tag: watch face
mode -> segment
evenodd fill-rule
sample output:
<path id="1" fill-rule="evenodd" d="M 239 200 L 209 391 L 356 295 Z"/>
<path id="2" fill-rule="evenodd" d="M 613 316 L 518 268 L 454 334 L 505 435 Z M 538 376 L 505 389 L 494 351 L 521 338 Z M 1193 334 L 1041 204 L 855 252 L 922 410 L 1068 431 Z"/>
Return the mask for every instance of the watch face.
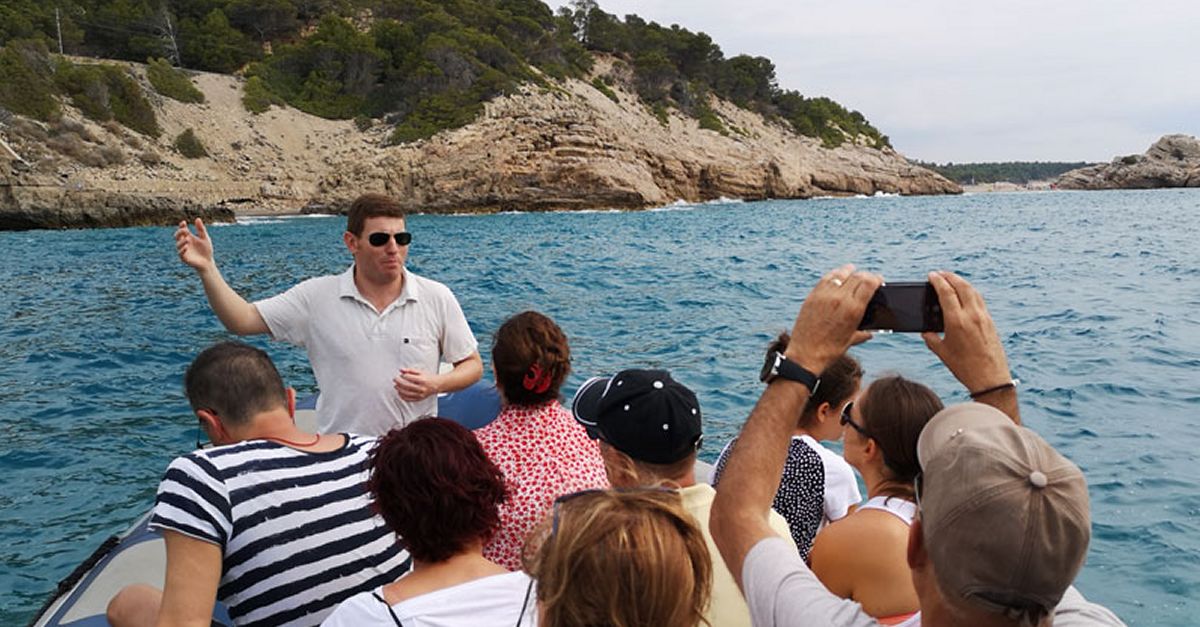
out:
<path id="1" fill-rule="evenodd" d="M 761 382 L 767 383 L 777 375 L 777 371 L 776 369 L 779 359 L 779 352 L 772 352 L 767 354 L 759 377 Z"/>

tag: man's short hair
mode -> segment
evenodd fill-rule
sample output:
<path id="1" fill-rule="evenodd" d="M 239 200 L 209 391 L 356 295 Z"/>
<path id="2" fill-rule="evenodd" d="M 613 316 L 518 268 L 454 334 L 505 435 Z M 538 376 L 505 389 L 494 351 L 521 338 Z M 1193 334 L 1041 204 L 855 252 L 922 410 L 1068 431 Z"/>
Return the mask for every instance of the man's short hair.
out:
<path id="1" fill-rule="evenodd" d="M 225 424 L 235 425 L 244 424 L 259 413 L 287 406 L 287 391 L 277 370 L 267 354 L 262 350 L 240 342 L 226 341 L 214 345 L 201 352 L 187 369 L 184 381 L 186 394 L 193 410 L 205 409 L 214 413 Z"/>
<path id="2" fill-rule="evenodd" d="M 361 236 L 363 231 L 366 218 L 381 216 L 405 219 L 405 213 L 398 201 L 387 195 L 376 193 L 366 193 L 354 200 L 349 209 L 346 230 L 356 236 Z"/>
<path id="3" fill-rule="evenodd" d="M 1017 425 L 998 409 L 975 402 L 947 407 L 932 418 L 920 434 L 917 453 L 921 468 L 918 502 L 926 550 L 932 562 L 937 582 L 947 601 L 1035 623 L 1052 612 L 1084 563 L 1090 538 L 1089 498 L 1083 473 L 1033 431 Z"/>

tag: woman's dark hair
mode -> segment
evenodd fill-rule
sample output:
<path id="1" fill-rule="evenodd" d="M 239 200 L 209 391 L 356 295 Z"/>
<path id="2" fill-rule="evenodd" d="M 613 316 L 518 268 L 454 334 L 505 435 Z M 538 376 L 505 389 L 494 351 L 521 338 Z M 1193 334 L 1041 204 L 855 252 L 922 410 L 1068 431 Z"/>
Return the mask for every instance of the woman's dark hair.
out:
<path id="1" fill-rule="evenodd" d="M 535 311 L 525 311 L 506 320 L 495 333 L 492 348 L 492 359 L 498 383 L 507 402 L 518 405 L 533 405 L 558 398 L 560 388 L 570 371 L 570 350 L 566 336 L 558 325 L 548 317 Z"/>
<path id="2" fill-rule="evenodd" d="M 864 373 L 858 361 L 846 352 L 832 362 L 820 375 L 820 384 L 815 392 L 809 398 L 804 407 L 796 425 L 801 428 L 807 427 L 815 421 L 818 409 L 824 402 L 836 407 L 848 400 L 858 387 Z M 775 340 L 769 344 L 766 353 L 769 359 L 773 352 L 785 353 L 790 341 L 790 334 L 782 331 Z"/>
<path id="3" fill-rule="evenodd" d="M 917 450 L 919 436 L 926 423 L 943 408 L 942 402 L 932 390 L 926 386 L 897 375 L 883 377 L 871 383 L 856 403 L 861 413 L 864 428 L 880 448 L 886 469 L 891 473 L 885 490 L 892 495 L 912 497 L 912 481 L 920 471 Z"/>
<path id="4" fill-rule="evenodd" d="M 507 498 L 503 473 L 488 457 L 472 432 L 455 422 L 440 418 L 420 419 L 384 435 L 369 460 L 370 477 L 367 485 L 374 508 L 403 542 L 414 559 L 427 562 L 443 561 L 458 553 L 475 541 L 487 542 L 500 525 L 498 506 Z"/>

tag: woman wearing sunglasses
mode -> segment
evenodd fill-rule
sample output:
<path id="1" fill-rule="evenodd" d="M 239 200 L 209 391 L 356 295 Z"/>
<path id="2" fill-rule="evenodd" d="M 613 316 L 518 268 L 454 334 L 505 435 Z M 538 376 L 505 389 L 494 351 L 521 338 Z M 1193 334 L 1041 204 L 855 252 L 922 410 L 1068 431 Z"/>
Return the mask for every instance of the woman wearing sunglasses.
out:
<path id="1" fill-rule="evenodd" d="M 550 518 L 526 547 L 525 568 L 536 581 L 536 596 L 541 627 L 587 627 L 601 625 L 612 627 L 694 627 L 701 624 L 711 596 L 712 566 L 706 541 L 682 503 L 681 497 L 672 490 L 637 489 L 625 491 L 590 491 L 564 496 L 555 502 Z"/>
<path id="2" fill-rule="evenodd" d="M 494 421 L 475 432 L 485 451 L 503 472 L 509 485 L 510 498 L 500 509 L 501 525 L 495 536 L 484 549 L 484 555 L 512 571 L 520 568 L 522 549 L 528 536 L 548 512 L 556 497 L 584 489 L 607 488 L 609 484 L 598 444 L 587 437 L 586 431 L 559 402 L 559 390 L 570 370 L 570 349 L 565 334 L 552 319 L 535 311 L 525 311 L 506 320 L 495 333 L 492 349 L 493 373 L 502 401 L 501 412 Z"/>
<path id="3" fill-rule="evenodd" d="M 483 557 L 483 546 L 499 527 L 499 506 L 506 497 L 504 478 L 469 430 L 450 420 L 430 417 L 384 435 L 369 462 L 370 477 L 368 487 L 374 507 L 413 557 L 413 569 L 398 580 L 346 599 L 322 624 L 327 627 L 379 626 L 438 627 L 493 625 L 532 627 L 535 621 L 530 578 L 521 572 L 513 573 Z"/>
<path id="4" fill-rule="evenodd" d="M 810 556 L 811 569 L 831 592 L 860 603 L 865 611 L 885 625 L 900 623 L 920 609 L 906 555 L 910 524 L 916 511 L 913 482 L 920 469 L 917 454 L 917 444 L 922 428 L 943 406 L 939 398 L 927 387 L 899 376 L 889 376 L 874 381 L 842 414 L 844 458 L 863 476 L 869 500 L 852 514 L 817 533 Z"/>
<path id="5" fill-rule="evenodd" d="M 797 420 L 780 484 L 771 507 L 787 520 L 791 535 L 802 557 L 807 560 L 817 532 L 829 523 L 843 518 L 857 507 L 861 499 L 854 471 L 841 456 L 822 445 L 820 441 L 835 441 L 842 438 L 841 413 L 858 392 L 863 372 L 859 362 L 847 353 L 835 360 L 822 374 L 820 384 L 810 397 Z M 786 351 L 791 336 L 785 332 L 769 345 L 766 356 L 768 367 L 774 364 L 775 355 Z M 717 487 L 736 438 L 723 449 L 714 468 L 712 483 Z"/>

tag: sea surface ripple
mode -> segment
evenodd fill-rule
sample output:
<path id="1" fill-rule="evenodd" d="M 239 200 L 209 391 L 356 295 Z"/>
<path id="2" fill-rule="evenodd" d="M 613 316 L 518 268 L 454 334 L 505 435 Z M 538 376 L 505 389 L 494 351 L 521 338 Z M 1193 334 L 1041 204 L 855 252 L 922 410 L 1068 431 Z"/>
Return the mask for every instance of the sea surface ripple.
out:
<path id="1" fill-rule="evenodd" d="M 1077 581 L 1083 593 L 1117 611 L 1130 625 L 1190 625 L 1200 611 L 1200 439 L 1195 432 L 1200 404 L 1200 256 L 1197 251 L 1200 189 L 1129 192 L 989 194 L 958 197 L 834 199 L 672 206 L 669 211 L 507 214 L 487 216 L 412 216 L 410 269 L 448 284 L 457 293 L 487 360 L 491 334 L 508 315 L 530 308 L 554 317 L 571 338 L 575 364 L 566 395 L 587 377 L 633 366 L 669 369 L 701 397 L 707 434 L 703 456 L 710 460 L 744 420 L 762 388 L 756 378 L 767 339 L 789 326 L 807 289 L 829 268 L 849 261 L 893 280 L 921 280 L 929 269 L 955 269 L 979 287 L 987 299 L 1021 387 L 1024 420 L 1085 470 L 1090 486 L 1094 532 L 1087 565 Z M 201 347 L 228 336 L 211 314 L 195 275 L 175 258 L 170 227 L 86 231 L 0 233 L 0 591 L 0 625 L 25 623 L 57 583 L 110 534 L 120 531 L 152 503 L 158 479 L 171 458 L 192 449 L 198 431 L 181 392 L 181 372 Z M 342 218 L 262 219 L 211 229 L 223 273 L 232 285 L 251 300 L 269 296 L 308 276 L 343 271 L 349 260 L 341 242 Z M 854 351 L 872 376 L 895 371 L 928 383 L 949 403 L 967 399 L 963 391 L 914 334 L 882 335 Z M 303 351 L 258 338 L 301 394 L 316 391 Z"/>

